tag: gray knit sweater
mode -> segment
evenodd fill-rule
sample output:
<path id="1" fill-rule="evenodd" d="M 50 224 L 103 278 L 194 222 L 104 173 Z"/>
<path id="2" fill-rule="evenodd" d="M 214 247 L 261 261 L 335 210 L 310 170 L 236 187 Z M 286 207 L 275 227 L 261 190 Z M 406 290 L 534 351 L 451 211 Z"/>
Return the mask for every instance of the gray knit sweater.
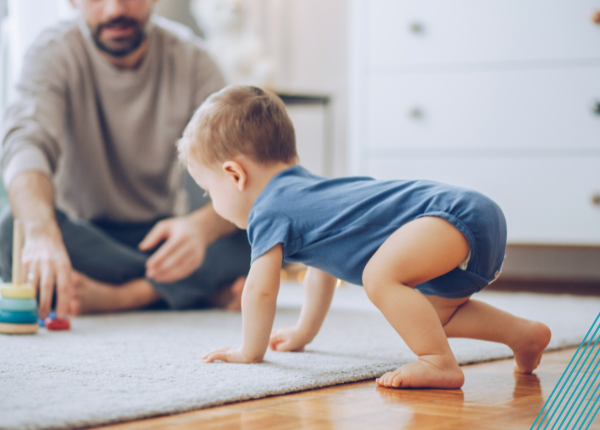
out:
<path id="1" fill-rule="evenodd" d="M 56 187 L 57 206 L 73 217 L 130 222 L 145 221 L 173 214 L 182 192 L 182 170 L 177 164 L 175 143 L 195 110 L 210 94 L 224 86 L 224 80 L 217 67 L 188 28 L 153 15 L 148 30 L 148 49 L 140 66 L 134 70 L 117 69 L 99 54 L 82 19 L 61 23 L 43 32 L 27 52 L 21 76 L 17 86 L 17 97 L 5 113 L 1 162 L 4 182 L 7 187 L 15 176 L 28 171 L 42 172 L 52 178 Z"/>

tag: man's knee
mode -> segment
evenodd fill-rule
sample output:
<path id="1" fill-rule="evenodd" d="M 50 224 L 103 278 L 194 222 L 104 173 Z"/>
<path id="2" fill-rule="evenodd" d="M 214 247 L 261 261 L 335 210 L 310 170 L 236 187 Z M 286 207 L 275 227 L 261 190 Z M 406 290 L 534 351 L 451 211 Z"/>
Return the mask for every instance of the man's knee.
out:
<path id="1" fill-rule="evenodd" d="M 12 274 L 12 254 L 13 220 L 12 213 L 10 208 L 7 204 L 0 213 L 0 275 L 4 281 L 10 281 Z"/>

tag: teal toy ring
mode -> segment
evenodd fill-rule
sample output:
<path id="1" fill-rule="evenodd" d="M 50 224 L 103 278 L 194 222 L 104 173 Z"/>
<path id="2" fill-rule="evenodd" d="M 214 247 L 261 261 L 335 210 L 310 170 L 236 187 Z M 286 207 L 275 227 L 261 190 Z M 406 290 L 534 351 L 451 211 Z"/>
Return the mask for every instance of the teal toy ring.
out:
<path id="1" fill-rule="evenodd" d="M 0 310 L 15 311 L 37 311 L 37 303 L 35 299 L 16 299 L 4 298 L 0 300 Z"/>
<path id="2" fill-rule="evenodd" d="M 16 311 L 0 310 L 0 323 L 21 324 L 32 324 L 37 323 L 37 318 L 38 316 L 36 311 Z"/>

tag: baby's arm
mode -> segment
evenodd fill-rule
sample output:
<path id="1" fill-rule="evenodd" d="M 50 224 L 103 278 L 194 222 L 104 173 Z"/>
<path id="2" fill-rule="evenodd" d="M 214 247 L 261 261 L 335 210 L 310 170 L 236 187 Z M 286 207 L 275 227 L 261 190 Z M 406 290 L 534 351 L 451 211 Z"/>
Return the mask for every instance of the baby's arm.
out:
<path id="1" fill-rule="evenodd" d="M 279 351 L 302 351 L 305 345 L 311 342 L 320 329 L 331 303 L 337 281 L 337 279 L 322 271 L 309 266 L 304 281 L 304 302 L 298 322 L 295 327 L 279 329 L 273 331 L 269 342 L 271 349 Z"/>
<path id="2" fill-rule="evenodd" d="M 262 361 L 269 343 L 269 337 L 271 332 L 276 311 L 276 303 L 280 282 L 280 273 L 282 261 L 282 245 L 278 244 L 253 262 L 242 295 L 243 342 L 240 348 L 221 348 L 206 355 L 202 358 L 208 363 L 217 360 L 240 363 L 253 363 Z"/>

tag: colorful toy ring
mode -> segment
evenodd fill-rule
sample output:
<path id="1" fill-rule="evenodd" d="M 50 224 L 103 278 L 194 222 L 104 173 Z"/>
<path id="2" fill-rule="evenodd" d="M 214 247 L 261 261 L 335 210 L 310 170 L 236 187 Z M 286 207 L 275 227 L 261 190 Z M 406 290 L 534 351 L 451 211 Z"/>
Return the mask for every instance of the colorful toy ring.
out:
<path id="1" fill-rule="evenodd" d="M 59 331 L 70 330 L 70 322 L 68 319 L 46 318 L 45 322 L 44 320 L 44 325 L 47 330 L 55 331 Z"/>
<path id="2" fill-rule="evenodd" d="M 22 299 L 28 299 L 35 298 L 35 289 L 31 285 L 27 284 L 18 285 L 10 284 L 5 284 L 0 288 L 0 293 L 3 298 Z"/>
<path id="3" fill-rule="evenodd" d="M 37 310 L 37 301 L 34 299 L 20 299 L 4 298 L 0 300 L 0 310 L 17 311 L 33 311 Z"/>
<path id="4" fill-rule="evenodd" d="M 0 310 L 0 323 L 19 324 L 32 324 L 37 323 L 38 316 L 36 311 L 14 311 Z"/>

